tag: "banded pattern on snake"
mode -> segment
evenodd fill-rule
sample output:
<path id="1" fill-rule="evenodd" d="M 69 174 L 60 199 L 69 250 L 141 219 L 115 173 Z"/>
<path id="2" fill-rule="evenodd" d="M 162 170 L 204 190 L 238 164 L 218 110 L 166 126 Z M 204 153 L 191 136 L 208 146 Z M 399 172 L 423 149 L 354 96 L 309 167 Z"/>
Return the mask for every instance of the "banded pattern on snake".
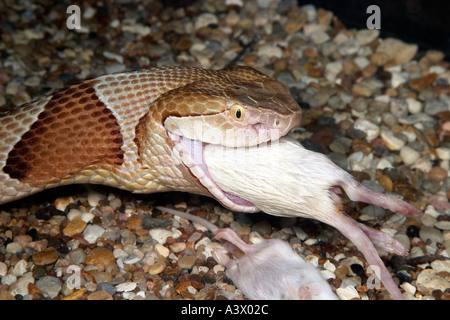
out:
<path id="1" fill-rule="evenodd" d="M 217 144 L 227 146 L 250 146 L 281 137 L 300 123 L 301 109 L 282 84 L 251 68 L 237 67 L 220 70 L 207 70 L 198 68 L 166 67 L 100 76 L 69 87 L 33 101 L 25 105 L 0 112 L 0 204 L 18 199 L 46 189 L 68 184 L 85 183 L 103 184 L 139 193 L 149 193 L 173 190 L 190 192 L 214 197 L 229 209 L 245 212 L 259 211 L 256 207 L 247 201 L 223 191 L 212 179 L 202 159 L 203 147 L 207 144 Z"/>

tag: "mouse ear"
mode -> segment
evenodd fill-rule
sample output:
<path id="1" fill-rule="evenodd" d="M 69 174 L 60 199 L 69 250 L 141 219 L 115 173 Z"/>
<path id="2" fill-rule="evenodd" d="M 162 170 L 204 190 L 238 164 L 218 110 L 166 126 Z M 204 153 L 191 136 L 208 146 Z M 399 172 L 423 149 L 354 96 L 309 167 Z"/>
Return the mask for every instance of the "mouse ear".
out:
<path id="1" fill-rule="evenodd" d="M 309 287 L 305 285 L 306 286 L 301 286 L 298 290 L 298 299 L 301 300 L 311 300 L 311 296 Z"/>

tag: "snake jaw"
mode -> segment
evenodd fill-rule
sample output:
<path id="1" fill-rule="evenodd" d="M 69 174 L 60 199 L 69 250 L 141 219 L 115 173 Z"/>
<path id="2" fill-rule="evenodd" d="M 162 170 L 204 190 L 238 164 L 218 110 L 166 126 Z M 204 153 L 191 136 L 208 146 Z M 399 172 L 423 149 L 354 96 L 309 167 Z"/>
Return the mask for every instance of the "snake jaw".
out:
<path id="1" fill-rule="evenodd" d="M 168 135 L 174 145 L 173 151 L 174 153 L 174 158 L 179 160 L 184 165 L 185 165 L 192 175 L 196 177 L 203 187 L 207 189 L 211 195 L 226 207 L 234 211 L 245 212 L 251 213 L 261 211 L 250 202 L 235 195 L 229 193 L 223 190 L 219 186 L 214 180 L 210 174 L 203 157 L 204 147 L 208 144 L 198 140 L 192 140 L 188 138 L 174 134 L 168 131 Z"/>

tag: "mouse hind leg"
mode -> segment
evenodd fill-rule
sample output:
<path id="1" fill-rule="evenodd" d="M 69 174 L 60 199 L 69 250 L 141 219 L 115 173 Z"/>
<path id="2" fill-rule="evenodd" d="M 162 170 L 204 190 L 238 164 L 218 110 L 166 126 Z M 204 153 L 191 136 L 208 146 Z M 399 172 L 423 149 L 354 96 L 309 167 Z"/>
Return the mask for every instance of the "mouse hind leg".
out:
<path id="1" fill-rule="evenodd" d="M 366 187 L 362 184 L 353 179 L 353 177 L 349 174 L 345 174 L 345 175 L 339 184 L 344 190 L 348 197 L 353 201 L 359 201 L 372 204 L 389 210 L 393 212 L 398 212 L 405 215 L 411 215 L 416 216 L 421 214 L 421 212 L 413 206 L 400 199 L 373 190 Z"/>

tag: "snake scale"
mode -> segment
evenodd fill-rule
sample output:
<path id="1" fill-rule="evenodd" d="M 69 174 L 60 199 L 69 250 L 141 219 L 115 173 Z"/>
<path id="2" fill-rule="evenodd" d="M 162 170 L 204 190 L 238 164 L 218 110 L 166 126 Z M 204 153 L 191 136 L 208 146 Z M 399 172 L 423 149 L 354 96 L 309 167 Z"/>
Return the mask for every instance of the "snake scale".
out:
<path id="1" fill-rule="evenodd" d="M 220 70 L 211 70 L 183 67 L 163 67 L 100 76 L 65 88 L 21 106 L 0 111 L 0 204 L 16 200 L 46 189 L 69 184 L 88 183 L 108 185 L 138 193 L 149 193 L 175 190 L 211 196 L 230 209 L 245 212 L 259 211 L 250 202 L 221 190 L 208 173 L 207 167 L 202 160 L 202 152 L 205 145 L 214 144 L 234 147 L 255 145 L 274 139 L 278 139 L 300 123 L 302 110 L 283 85 L 267 76 L 249 67 L 236 67 Z"/>

